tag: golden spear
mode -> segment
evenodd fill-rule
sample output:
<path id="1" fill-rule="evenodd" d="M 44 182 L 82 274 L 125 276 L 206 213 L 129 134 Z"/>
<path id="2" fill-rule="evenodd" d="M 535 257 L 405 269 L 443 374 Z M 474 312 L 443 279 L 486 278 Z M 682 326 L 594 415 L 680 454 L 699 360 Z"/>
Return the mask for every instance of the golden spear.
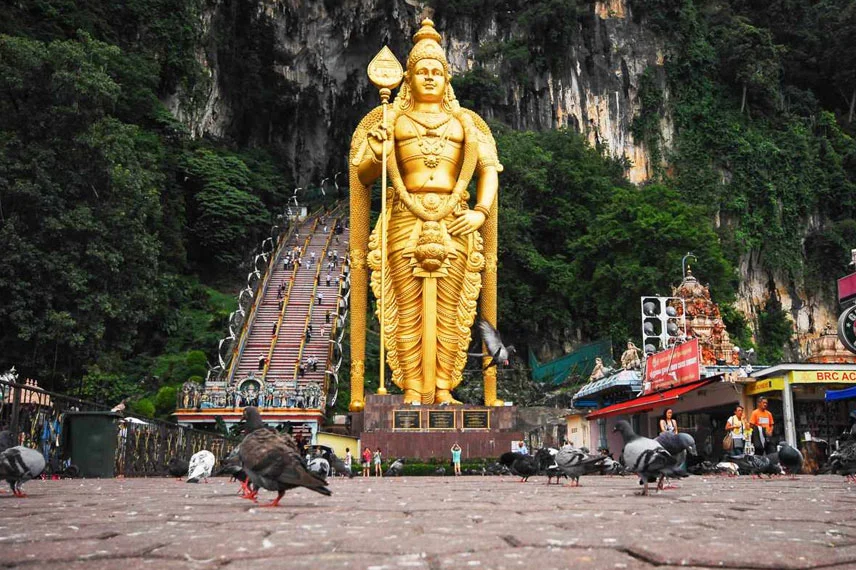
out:
<path id="1" fill-rule="evenodd" d="M 383 395 L 388 394 L 385 385 L 385 305 L 386 282 L 387 248 L 387 147 L 386 142 L 389 138 L 382 142 L 381 203 L 381 226 L 380 230 L 381 248 L 381 292 L 379 312 L 380 336 L 380 370 L 378 394 Z M 369 79 L 379 90 L 383 111 L 382 125 L 387 128 L 387 112 L 391 90 L 398 87 L 403 79 L 403 68 L 388 46 L 384 46 L 373 59 L 370 63 L 367 70 Z"/>

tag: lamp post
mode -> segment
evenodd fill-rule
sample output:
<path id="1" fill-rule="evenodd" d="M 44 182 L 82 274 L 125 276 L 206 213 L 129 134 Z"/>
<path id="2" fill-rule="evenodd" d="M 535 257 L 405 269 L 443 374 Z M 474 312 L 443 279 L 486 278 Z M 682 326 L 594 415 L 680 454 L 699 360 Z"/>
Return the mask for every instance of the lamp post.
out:
<path id="1" fill-rule="evenodd" d="M 335 173 L 333 177 L 334 186 L 335 186 L 337 194 L 337 198 L 341 198 L 341 192 L 338 184 L 337 181 L 338 176 L 342 174 L 341 170 L 340 172 Z"/>
<path id="2" fill-rule="evenodd" d="M 293 191 L 292 201 L 294 205 L 295 209 L 295 216 L 297 221 L 299 222 L 300 214 L 300 208 L 299 203 L 297 197 L 298 192 L 304 189 L 301 187 L 296 187 Z"/>

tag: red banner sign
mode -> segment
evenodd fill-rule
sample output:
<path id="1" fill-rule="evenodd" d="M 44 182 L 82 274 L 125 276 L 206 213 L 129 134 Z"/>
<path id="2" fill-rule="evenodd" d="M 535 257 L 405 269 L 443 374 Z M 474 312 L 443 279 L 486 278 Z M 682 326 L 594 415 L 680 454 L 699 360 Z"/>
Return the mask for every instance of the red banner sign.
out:
<path id="1" fill-rule="evenodd" d="M 839 302 L 843 304 L 856 299 L 856 273 L 855 273 L 848 276 L 838 279 L 838 292 Z"/>
<path id="2" fill-rule="evenodd" d="M 699 380 L 700 372 L 699 343 L 697 338 L 651 356 L 647 359 L 645 371 L 645 381 L 643 385 L 643 394 L 646 394 L 671 388 Z"/>

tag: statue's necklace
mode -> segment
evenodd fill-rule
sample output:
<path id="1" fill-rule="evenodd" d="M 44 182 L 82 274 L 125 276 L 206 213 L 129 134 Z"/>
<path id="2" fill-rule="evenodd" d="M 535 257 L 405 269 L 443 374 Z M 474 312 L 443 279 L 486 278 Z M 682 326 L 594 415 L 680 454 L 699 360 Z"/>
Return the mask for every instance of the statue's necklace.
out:
<path id="1" fill-rule="evenodd" d="M 423 155 L 423 160 L 427 168 L 435 168 L 439 163 L 439 158 L 447 144 L 450 133 L 450 127 L 451 115 L 441 115 L 441 120 L 430 122 L 428 121 L 435 116 L 426 114 L 421 116 L 414 114 L 405 115 L 413 124 L 414 129 L 416 133 L 418 146 Z M 422 126 L 425 130 L 424 137 L 420 132 L 418 125 Z M 441 133 L 436 130 L 445 124 L 445 127 Z"/>

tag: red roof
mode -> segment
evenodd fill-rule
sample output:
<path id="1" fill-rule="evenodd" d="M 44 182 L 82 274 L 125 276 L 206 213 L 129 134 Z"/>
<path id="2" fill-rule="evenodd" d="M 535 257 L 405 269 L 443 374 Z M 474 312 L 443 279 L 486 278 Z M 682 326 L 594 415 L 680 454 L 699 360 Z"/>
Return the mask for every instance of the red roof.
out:
<path id="1" fill-rule="evenodd" d="M 620 414 L 631 414 L 646 411 L 667 405 L 680 399 L 680 397 L 709 383 L 710 379 L 704 379 L 657 393 L 651 394 L 609 406 L 593 412 L 586 416 L 588 420 L 608 417 Z"/>

